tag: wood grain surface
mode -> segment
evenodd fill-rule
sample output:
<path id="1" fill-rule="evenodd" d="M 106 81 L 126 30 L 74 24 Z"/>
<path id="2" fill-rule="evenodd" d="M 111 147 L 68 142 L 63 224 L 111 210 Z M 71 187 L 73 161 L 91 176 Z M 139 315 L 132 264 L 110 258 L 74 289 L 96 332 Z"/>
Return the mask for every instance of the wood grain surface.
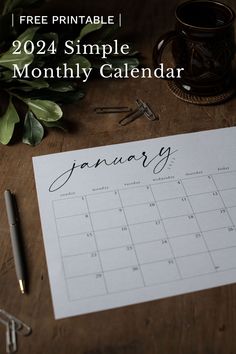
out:
<path id="1" fill-rule="evenodd" d="M 179 100 L 169 92 L 166 82 L 156 79 L 131 79 L 129 80 L 93 80 L 87 86 L 88 92 L 86 98 L 78 103 L 64 108 L 65 118 L 69 123 L 70 132 L 66 134 L 52 129 L 38 147 L 33 148 L 17 142 L 6 147 L 0 145 L 0 307 L 15 315 L 31 325 L 33 330 L 32 335 L 27 338 L 19 338 L 18 345 L 20 354 L 201 354 L 236 354 L 236 284 L 131 306 L 57 321 L 54 318 L 39 215 L 32 165 L 32 156 L 118 143 L 190 132 L 234 126 L 236 122 L 236 98 L 218 106 L 200 107 L 185 103 Z M 109 14 L 123 12 L 123 31 L 136 45 L 142 54 L 145 65 L 151 65 L 152 48 L 159 35 L 174 27 L 173 11 L 177 2 L 164 0 L 148 0 L 141 2 L 132 0 L 106 1 L 55 1 L 46 4 L 43 13 L 52 13 L 56 8 L 58 13 L 65 14 L 98 13 Z M 29 293 L 24 296 L 20 295 L 16 279 L 3 196 L 3 191 L 7 188 L 11 189 L 16 195 L 19 211 L 28 271 Z M 135 107 L 135 98 L 141 98 L 149 103 L 161 117 L 159 122 L 152 122 L 142 118 L 125 127 L 119 127 L 118 122 L 121 115 L 96 115 L 93 108 L 97 106 L 128 106 Z M 5 353 L 5 328 L 0 325 L 0 354 Z M 236 5 L 234 0 L 228 4 Z"/>

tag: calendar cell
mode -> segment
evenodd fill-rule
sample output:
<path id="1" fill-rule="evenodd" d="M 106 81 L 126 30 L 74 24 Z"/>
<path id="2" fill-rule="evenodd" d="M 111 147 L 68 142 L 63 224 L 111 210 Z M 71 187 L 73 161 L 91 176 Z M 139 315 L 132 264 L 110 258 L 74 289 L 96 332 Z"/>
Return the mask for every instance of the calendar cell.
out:
<path id="1" fill-rule="evenodd" d="M 88 212 L 87 204 L 85 198 L 83 197 L 76 197 L 74 198 L 65 199 L 54 201 L 54 204 L 53 202 L 55 217 L 58 218 L 72 216 L 80 214 L 84 214 Z"/>
<path id="2" fill-rule="evenodd" d="M 236 268 L 236 247 L 234 247 L 230 248 L 221 250 L 214 251 L 211 253 L 215 264 L 218 271 L 220 270 L 224 270 L 229 269 Z"/>
<path id="3" fill-rule="evenodd" d="M 162 239 L 164 240 L 135 245 L 136 252 L 139 263 L 140 264 L 149 263 L 162 260 L 171 258 L 173 256 L 170 247 L 169 243 L 167 239 Z"/>
<path id="4" fill-rule="evenodd" d="M 185 179 L 182 182 L 187 194 L 188 195 L 192 195 L 210 192 L 214 192 L 216 189 L 216 187 L 213 180 L 211 176 L 203 176 L 201 177 L 200 177 Z"/>
<path id="5" fill-rule="evenodd" d="M 168 182 L 156 184 L 151 186 L 155 200 L 158 201 L 163 200 L 176 198 L 185 197 L 185 192 L 182 185 L 180 181 L 176 181 L 172 182 Z"/>
<path id="6" fill-rule="evenodd" d="M 145 187 L 129 188 L 131 189 L 120 190 L 120 192 L 119 192 L 122 203 L 123 206 L 127 206 L 132 205 L 141 204 L 154 202 L 154 200 L 150 187 L 146 186 Z"/>
<path id="7" fill-rule="evenodd" d="M 203 232 L 203 235 L 209 250 L 214 250 L 236 246 L 236 231 L 234 227 L 230 227 L 228 228 L 227 228 L 216 230 L 205 232 Z"/>
<path id="8" fill-rule="evenodd" d="M 199 232 L 200 231 L 195 217 L 193 214 L 189 214 L 191 215 L 185 216 L 172 218 L 166 219 L 163 221 L 168 237 L 180 236 L 182 235 L 195 234 Z"/>
<path id="9" fill-rule="evenodd" d="M 104 211 L 92 213 L 90 214 L 92 222 L 93 227 L 95 231 L 99 230 L 117 228 L 117 227 L 121 227 L 126 224 L 126 222 L 123 209 L 122 208 L 118 209 Z"/>
<path id="10" fill-rule="evenodd" d="M 217 186 L 218 190 L 231 189 L 236 188 L 236 172 L 231 172 L 229 173 L 225 173 L 214 175 L 214 180 Z"/>
<path id="11" fill-rule="evenodd" d="M 236 226 L 236 207 L 231 207 L 233 208 L 229 208 L 228 211 L 234 226 Z"/>
<path id="12" fill-rule="evenodd" d="M 221 190 L 220 194 L 226 207 L 236 207 L 236 189 L 230 189 L 222 191 Z"/>
<path id="13" fill-rule="evenodd" d="M 197 195 L 190 196 L 189 199 L 190 202 L 194 212 L 197 213 L 205 211 L 207 211 L 219 209 L 223 209 L 224 205 L 220 196 L 218 192 L 214 190 L 214 192 Z"/>
<path id="14" fill-rule="evenodd" d="M 62 256 L 67 256 L 76 255 L 78 254 L 92 252 L 96 251 L 96 245 L 95 238 L 93 234 L 94 233 L 86 233 L 84 234 L 62 238 L 60 240 L 60 244 L 61 248 Z"/>
<path id="15" fill-rule="evenodd" d="M 206 231 L 210 230 L 223 228 L 232 226 L 232 223 L 229 217 L 226 209 L 219 209 L 221 210 L 210 211 L 197 214 L 196 215 L 200 228 L 202 231 Z"/>
<path id="16" fill-rule="evenodd" d="M 130 245 L 132 242 L 129 232 L 129 230 L 127 226 L 123 226 L 116 229 L 100 231 L 95 232 L 97 244 L 99 250 L 102 250 Z"/>
<path id="17" fill-rule="evenodd" d="M 185 236 L 180 236 L 173 238 L 171 238 L 169 242 L 170 242 L 175 257 L 181 257 L 204 252 L 208 252 L 203 238 L 201 234 L 202 233 L 196 233 L 198 234 L 194 234 Z"/>
<path id="18" fill-rule="evenodd" d="M 68 217 L 67 217 L 59 219 L 56 220 L 58 232 L 59 236 L 62 237 L 76 235 L 84 233 L 88 233 L 92 231 L 92 228 L 91 223 L 88 214 L 84 214 L 80 215 Z"/>
<path id="19" fill-rule="evenodd" d="M 145 284 L 148 286 L 154 285 L 159 283 L 163 283 L 175 281 L 180 279 L 180 276 L 175 262 L 173 259 L 169 259 L 171 260 L 156 262 L 158 263 L 153 263 L 142 265 L 141 267 L 144 278 Z"/>
<path id="20" fill-rule="evenodd" d="M 101 273 L 99 274 L 83 276 L 76 278 L 72 278 L 67 280 L 67 285 L 69 294 L 69 298 L 73 301 L 73 300 L 82 299 L 95 296 L 104 295 L 107 293 L 104 281 L 104 277 Z"/>
<path id="21" fill-rule="evenodd" d="M 131 267 L 133 268 L 128 268 L 117 270 L 106 272 L 104 276 L 105 276 L 107 286 L 108 290 L 110 293 L 123 291 L 126 290 L 130 290 L 143 287 L 144 286 L 142 276 L 139 268 L 137 267 Z"/>
<path id="22" fill-rule="evenodd" d="M 89 253 L 75 256 L 65 257 L 64 256 L 63 261 L 66 277 L 69 277 L 67 278 L 93 273 L 97 273 L 101 272 L 101 267 L 99 259 L 99 256 L 97 252 L 92 252 L 94 253 Z"/>
<path id="23" fill-rule="evenodd" d="M 163 201 L 158 202 L 158 207 L 160 214 L 163 219 L 166 218 L 179 216 L 188 215 L 192 213 L 192 210 L 187 198 L 186 197 L 182 197 L 182 198 L 171 199 Z"/>
<path id="24" fill-rule="evenodd" d="M 204 253 L 202 254 L 192 255 L 190 256 L 179 258 L 176 260 L 181 273 L 183 278 L 188 278 L 196 276 L 214 272 L 215 270 L 214 266 L 210 257 L 208 253 Z"/>
<path id="25" fill-rule="evenodd" d="M 102 251 L 100 251 L 100 256 L 102 264 L 103 270 L 105 271 L 122 268 L 129 267 L 137 266 L 138 264 L 137 259 L 134 248 L 132 245 L 130 245 L 125 247 L 108 250 Z"/>
<path id="26" fill-rule="evenodd" d="M 120 208 L 121 206 L 119 195 L 117 191 L 112 191 L 110 192 L 100 193 L 92 195 L 87 195 L 87 200 L 90 212 L 94 212 L 103 210 L 114 209 Z"/>
<path id="27" fill-rule="evenodd" d="M 134 206 L 126 207 L 124 209 L 128 224 L 135 224 L 148 222 L 158 220 L 160 219 L 160 216 L 156 207 L 155 203 L 151 203 L 149 204 L 138 205 Z"/>
<path id="28" fill-rule="evenodd" d="M 129 228 L 131 233 L 132 239 L 134 244 L 152 241 L 163 239 L 166 237 L 165 230 L 164 230 L 162 222 L 159 220 L 155 221 L 141 224 L 130 225 Z"/>

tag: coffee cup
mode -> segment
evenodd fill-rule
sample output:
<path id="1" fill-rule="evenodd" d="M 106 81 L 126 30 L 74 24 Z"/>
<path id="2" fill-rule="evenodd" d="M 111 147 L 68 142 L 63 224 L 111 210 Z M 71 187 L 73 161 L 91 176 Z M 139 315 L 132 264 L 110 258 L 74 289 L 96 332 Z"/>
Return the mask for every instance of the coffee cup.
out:
<path id="1" fill-rule="evenodd" d="M 154 66 L 157 67 L 163 62 L 163 53 L 168 43 L 172 42 L 172 51 L 175 68 L 181 68 L 185 69 L 181 73 L 181 78 L 175 80 L 176 85 L 182 90 L 191 94 L 202 96 L 211 96 L 219 94 L 229 89 L 233 85 L 232 63 L 234 58 L 235 52 L 234 23 L 235 15 L 233 10 L 228 6 L 217 1 L 193 0 L 182 3 L 178 6 L 175 12 L 176 23 L 175 30 L 164 34 L 157 42 L 154 48 L 153 55 Z M 165 76 L 166 80 L 169 77 Z"/>

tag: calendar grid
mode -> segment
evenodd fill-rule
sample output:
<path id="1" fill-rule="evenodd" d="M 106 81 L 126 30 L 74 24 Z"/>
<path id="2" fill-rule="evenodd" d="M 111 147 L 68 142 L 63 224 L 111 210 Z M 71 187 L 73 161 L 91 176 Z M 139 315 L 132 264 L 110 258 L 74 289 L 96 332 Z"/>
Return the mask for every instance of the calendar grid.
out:
<path id="1" fill-rule="evenodd" d="M 195 179 L 203 177 L 207 177 L 209 176 L 209 172 L 208 174 L 201 174 L 197 176 L 191 176 L 193 177 L 189 176 L 184 178 L 181 178 L 181 182 L 182 181 L 188 180 Z M 236 173 L 236 170 L 232 170 L 234 169 L 231 170 L 222 172 L 218 172 L 213 174 L 210 174 L 215 176 L 218 175 L 223 175 Z M 162 184 L 171 183 L 172 181 L 178 181 L 178 179 L 173 179 L 173 180 L 172 179 L 170 183 L 170 181 L 166 181 L 158 182 L 158 184 Z M 150 185 L 154 185 L 157 183 L 154 183 Z M 226 189 L 230 189 L 232 188 L 228 188 Z"/>
<path id="2" fill-rule="evenodd" d="M 208 253 L 210 257 L 212 263 L 215 270 L 217 270 L 216 266 L 212 257 L 211 253 L 209 249 L 206 241 L 197 218 L 196 217 L 196 221 L 202 238 L 203 238 L 204 242 L 205 245 Z M 193 208 L 191 204 L 191 200 L 190 202 L 189 197 L 186 190 L 182 180 L 181 179 L 181 183 L 185 192 L 186 196 L 187 199 L 190 205 L 193 215 L 195 214 L 195 215 L 198 213 L 195 213 Z"/>
<path id="3" fill-rule="evenodd" d="M 94 273 L 84 273 L 83 275 L 77 276 L 73 276 L 67 278 L 69 279 L 73 279 L 80 278 L 90 275 L 94 275 Z M 161 260 L 159 261 L 143 263 L 141 264 L 144 265 L 148 265 L 157 263 L 161 263 L 165 261 Z M 109 273 L 116 272 L 116 271 L 125 269 L 128 267 L 120 267 L 122 268 L 117 268 L 114 270 L 110 270 Z M 186 258 L 185 257 L 187 256 L 184 256 L 180 257 L 176 257 L 176 259 Z M 197 253 L 196 255 L 206 254 L 204 253 L 206 252 L 201 252 L 203 253 Z M 190 255 L 186 255 L 188 256 L 192 256 L 192 254 L 188 254 Z M 181 275 L 180 273 L 180 278 L 183 279 Z M 135 265 L 132 266 L 135 267 Z M 175 258 L 174 256 L 173 259 Z M 214 272 L 216 271 L 211 271 Z M 147 286 L 146 284 L 145 286 Z"/>
<path id="4" fill-rule="evenodd" d="M 119 191 L 124 191 L 128 189 L 132 189 L 143 188 L 143 184 L 142 186 L 126 188 L 120 188 Z M 86 196 L 98 195 L 102 193 L 105 194 L 105 193 L 109 193 L 111 192 L 109 189 L 109 191 L 97 193 L 91 194 L 87 194 Z M 178 197 L 174 197 L 176 198 L 167 198 L 161 199 L 158 201 L 162 201 L 178 199 Z M 221 189 L 221 191 L 226 191 L 235 190 L 235 188 L 224 188 L 226 189 Z M 67 200 L 77 199 L 79 197 L 75 196 L 77 197 L 69 198 L 64 198 Z M 170 182 L 161 182 L 157 184 L 164 184 L 172 183 Z M 151 189 L 151 187 L 156 185 L 157 183 L 156 184 L 150 184 L 148 185 Z M 198 195 L 203 195 L 207 193 L 205 192 L 201 192 L 203 193 L 198 193 Z M 194 196 L 197 194 L 188 194 L 188 197 Z M 57 199 L 53 201 L 55 202 L 63 200 L 64 199 Z M 189 180 L 190 178 L 188 179 L 182 179 L 179 181 Z M 128 206 L 135 206 L 135 204 L 131 204 Z M 108 209 L 101 209 L 101 211 L 105 211 Z M 175 182 L 179 180 L 177 180 L 173 180 L 172 182 Z M 204 175 L 205 177 L 210 175 Z M 197 178 L 202 178 L 200 177 L 194 177 Z M 144 204 L 148 204 L 146 203 L 141 203 Z M 62 218 L 66 218 L 64 217 L 59 217 Z M 213 175 L 211 175 L 212 177 L 213 179 Z M 79 214 L 74 214 L 77 215 Z"/>
<path id="5" fill-rule="evenodd" d="M 227 252 L 236 252 L 236 240 L 235 225 L 221 194 L 222 191 L 235 190 L 236 188 L 218 188 L 213 175 L 200 176 L 187 178 L 102 192 L 77 197 L 60 199 L 53 202 L 54 215 L 62 260 L 64 276 L 66 280 L 68 297 L 72 301 L 122 292 L 155 285 L 179 281 L 236 268 L 236 264 L 226 263 Z M 71 214 L 64 211 L 68 199 L 73 200 L 75 206 Z M 219 246 L 211 246 L 216 234 L 220 241 Z M 114 282 L 113 277 L 119 273 L 121 279 L 119 284 Z M 88 287 L 86 292 L 77 293 L 74 284 L 80 289 Z M 228 235 L 226 244 L 224 238 L 219 236 L 221 232 Z M 220 259 L 219 251 L 225 252 L 225 259 Z M 218 217 L 219 223 L 215 225 L 210 221 Z M 165 271 L 168 276 L 166 280 L 161 277 Z M 191 270 L 191 264 L 195 264 L 195 270 Z M 84 263 L 88 264 L 88 268 L 84 268 Z M 197 193 L 190 193 L 195 188 Z M 236 201 L 231 205 L 236 206 Z M 84 246 L 84 251 L 79 248 Z M 186 252 L 182 249 L 186 246 Z"/>
<path id="6" fill-rule="evenodd" d="M 117 210 L 117 208 L 113 208 L 109 209 L 103 209 L 99 211 L 93 212 L 89 213 L 91 214 L 94 214 L 102 212 L 110 211 L 114 210 Z M 177 218 L 183 216 L 188 216 L 188 214 L 181 214 L 181 215 L 169 217 L 161 218 L 164 220 Z M 213 211 L 217 211 L 219 209 L 211 209 L 200 212 L 196 212 L 194 213 L 195 215 L 207 212 Z M 149 205 L 149 203 L 144 203 L 140 204 L 136 204 L 125 206 L 128 207 L 132 207 L 142 205 Z M 83 213 L 81 214 L 74 214 L 69 217 L 71 217 L 84 215 Z M 67 216 L 65 217 L 60 217 L 55 219 L 63 219 L 67 218 Z M 171 199 L 164 199 L 166 200 L 162 200 L 160 201 L 173 200 Z M 178 198 L 172 198 L 175 199 L 180 199 Z M 208 194 L 206 193 L 201 193 L 204 194 Z M 139 224 L 137 223 L 136 223 L 134 224 Z M 103 229 L 102 229 L 100 230 L 105 230 Z M 154 219 L 153 221 L 155 221 Z M 98 231 L 100 231 L 99 229 Z M 71 236 L 73 236 L 72 234 Z M 220 196 L 220 193 L 219 194 Z"/>
<path id="7" fill-rule="evenodd" d="M 63 262 L 62 263 L 62 268 L 65 281 L 66 286 L 66 290 L 68 299 L 70 299 L 69 289 L 68 287 L 66 274 L 65 269 Z M 53 210 L 55 226 L 57 231 L 57 235 L 59 235 L 58 228 L 57 222 L 56 221 L 56 217 L 54 205 L 55 201 L 53 201 L 52 204 L 53 208 L 52 208 Z M 60 251 L 61 256 L 62 258 L 62 253 L 61 244 L 59 238 L 59 236 L 58 237 L 58 241 L 59 241 L 58 243 Z"/>
<path id="8" fill-rule="evenodd" d="M 158 207 L 157 202 L 155 199 L 155 198 L 151 185 L 149 185 L 149 187 L 151 191 L 153 198 L 154 199 L 156 208 L 160 219 L 163 226 L 166 237 L 166 238 L 168 241 L 169 246 L 171 250 L 172 256 L 175 262 L 176 267 L 178 271 L 180 279 L 182 279 L 182 275 L 177 263 L 176 260 L 173 250 L 169 241 L 168 233 L 167 232 L 165 226 L 163 222 L 163 219 L 161 217 L 160 211 Z"/>
<path id="9" fill-rule="evenodd" d="M 236 282 L 236 159 L 236 127 L 159 138 L 89 149 L 77 150 L 65 153 L 34 157 L 33 162 L 44 242 L 55 316 L 57 319 L 156 300 L 234 283 Z"/>
<path id="10" fill-rule="evenodd" d="M 63 256 L 63 258 L 67 258 L 75 256 L 85 255 L 89 252 L 85 252 L 83 253 L 78 253 L 68 256 Z M 104 250 L 108 251 L 117 249 L 121 249 L 123 248 L 121 245 L 120 247 L 112 248 L 102 249 L 99 251 L 104 251 Z M 177 259 L 192 255 L 192 253 L 188 253 L 190 254 L 186 254 L 186 256 L 180 256 L 176 257 L 174 256 L 171 258 Z M 217 248 L 217 250 L 221 250 L 228 249 L 232 248 L 232 245 L 231 247 L 227 247 Z M 151 244 L 155 241 L 150 241 L 141 243 L 139 244 Z M 204 252 L 198 252 L 200 253 L 195 253 L 196 255 L 206 253 Z M 149 264 L 154 262 L 147 262 L 145 263 L 141 263 L 144 264 Z M 127 267 L 122 267 L 124 268 L 115 268 L 118 269 L 123 269 Z M 164 260 L 159 260 L 161 261 L 154 261 L 157 262 L 161 262 Z M 95 274 L 93 273 L 87 273 L 90 274 Z M 176 236 L 179 237 L 183 237 L 181 236 Z M 134 264 L 133 266 L 135 266 Z M 75 277 L 77 277 L 76 275 Z"/>
<path id="11" fill-rule="evenodd" d="M 79 233 L 79 232 L 77 233 L 69 234 L 65 236 L 60 236 L 61 239 L 65 239 L 78 235 L 82 235 L 85 233 L 83 232 Z M 177 217 L 162 218 L 161 221 L 163 221 L 173 219 L 177 219 L 180 217 L 186 217 L 191 216 L 188 214 L 183 214 Z M 143 224 L 149 224 L 150 222 L 154 222 L 157 220 L 155 219 L 151 220 L 146 222 L 129 224 L 131 226 L 133 226 Z M 225 229 L 225 227 L 218 227 L 216 228 L 204 229 L 205 232 L 217 230 Z M 116 227 L 112 228 L 97 229 L 96 232 L 110 230 L 119 229 L 119 227 Z M 176 236 L 172 236 L 171 238 L 175 238 L 188 235 L 194 234 L 196 233 L 184 233 Z M 203 214 L 207 212 L 215 211 L 217 211 L 220 209 L 212 209 L 210 210 L 206 210 L 208 211 L 204 212 L 193 213 L 194 215 Z M 225 208 L 225 210 L 229 209 L 231 208 Z M 107 211 L 111 210 L 109 209 L 105 210 Z M 80 214 L 78 215 L 82 215 L 84 214 Z M 114 210 L 116 210 L 115 208 Z M 234 224 L 233 225 L 234 227 Z"/>
<path id="12" fill-rule="evenodd" d="M 125 292 L 130 292 L 130 291 L 143 288 L 141 285 L 140 287 L 132 288 L 126 290 L 122 290 L 114 292 L 110 292 L 111 294 L 113 293 L 117 294 L 115 295 L 121 294 Z M 162 281 L 164 282 L 159 282 L 158 285 L 169 284 L 174 282 L 172 281 Z M 186 277 L 184 278 L 185 280 L 199 278 L 199 275 L 197 275 L 195 276 Z M 224 273 L 226 271 L 224 270 L 218 270 L 217 273 Z M 231 267 L 233 268 L 228 268 L 227 271 L 235 270 L 235 267 Z M 147 285 L 144 287 L 149 288 L 153 287 L 153 285 Z M 104 297 L 104 294 L 100 294 L 102 295 L 96 295 L 97 298 L 98 297 Z M 209 274 L 216 273 L 215 271 L 210 272 L 212 273 L 205 274 L 203 274 L 207 276 Z M 71 302 L 75 302 L 79 300 L 77 299 L 72 299 Z M 96 297 L 94 296 L 89 296 L 85 299 L 87 299 Z"/>
<path id="13" fill-rule="evenodd" d="M 92 221 L 90 212 L 88 203 L 87 198 L 88 197 L 84 196 L 88 210 L 88 213 L 91 225 L 93 235 L 95 235 L 93 223 Z M 96 240 L 96 236 L 95 238 L 96 249 L 96 253 L 98 256 L 101 269 L 101 273 L 104 274 L 103 266 L 101 261 L 100 254 L 98 249 L 98 245 Z M 106 291 L 107 294 L 108 292 L 108 290 L 105 278 L 103 277 L 105 287 Z M 98 273 L 100 273 L 99 271 Z"/>
<path id="14" fill-rule="evenodd" d="M 119 197 L 121 204 L 122 210 L 123 208 L 126 223 L 129 233 L 132 243 L 132 246 L 134 250 L 137 261 L 138 267 L 140 269 L 140 273 L 142 278 L 143 285 L 146 286 L 145 280 L 143 274 L 139 261 L 136 250 L 135 249 L 135 248 L 132 236 L 129 225 L 125 212 L 121 197 L 119 191 L 117 191 L 117 193 Z"/>
<path id="15" fill-rule="evenodd" d="M 232 226 L 235 227 L 235 225 L 232 219 L 230 214 L 229 213 L 228 209 L 225 204 L 224 199 L 223 199 L 221 194 L 221 190 L 218 189 L 215 181 L 213 175 L 212 177 L 213 181 L 216 187 L 217 192 L 218 192 L 224 206 L 226 211 L 227 211 L 228 216 L 232 223 Z M 229 188 L 231 189 L 227 189 L 230 190 L 234 190 L 234 188 Z M 236 207 L 236 202 L 235 205 Z"/>

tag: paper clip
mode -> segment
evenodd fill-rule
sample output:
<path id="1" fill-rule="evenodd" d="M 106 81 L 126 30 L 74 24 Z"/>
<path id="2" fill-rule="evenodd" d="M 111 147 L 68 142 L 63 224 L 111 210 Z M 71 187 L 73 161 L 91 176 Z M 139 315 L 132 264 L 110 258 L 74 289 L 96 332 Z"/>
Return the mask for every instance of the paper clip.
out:
<path id="1" fill-rule="evenodd" d="M 11 320 L 7 323 L 6 336 L 6 352 L 12 354 L 10 353 L 15 353 L 17 350 L 16 331 L 15 321 Z"/>
<path id="2" fill-rule="evenodd" d="M 136 103 L 138 106 L 138 108 L 134 111 L 124 117 L 119 123 L 122 126 L 124 126 L 132 122 L 138 118 L 144 115 L 150 120 L 153 121 L 158 120 L 159 118 L 153 111 L 149 105 L 140 99 L 138 99 L 137 98 Z"/>
<path id="3" fill-rule="evenodd" d="M 93 110 L 97 113 L 95 114 L 103 114 L 120 113 L 124 113 L 131 112 L 132 110 L 131 108 L 127 107 L 97 107 Z"/>
<path id="4" fill-rule="evenodd" d="M 17 334 L 19 334 L 23 336 L 28 336 L 31 332 L 31 328 L 23 322 L 12 315 L 8 313 L 4 310 L 0 309 L 0 323 L 3 324 L 6 328 L 6 352 L 10 354 L 16 352 L 17 350 Z"/>
<path id="5" fill-rule="evenodd" d="M 6 325 L 7 325 L 8 322 L 13 321 L 14 321 L 15 325 L 15 329 L 19 335 L 28 336 L 31 332 L 31 327 L 27 325 L 22 321 L 18 319 L 14 316 L 1 309 L 0 310 L 0 322 Z"/>

